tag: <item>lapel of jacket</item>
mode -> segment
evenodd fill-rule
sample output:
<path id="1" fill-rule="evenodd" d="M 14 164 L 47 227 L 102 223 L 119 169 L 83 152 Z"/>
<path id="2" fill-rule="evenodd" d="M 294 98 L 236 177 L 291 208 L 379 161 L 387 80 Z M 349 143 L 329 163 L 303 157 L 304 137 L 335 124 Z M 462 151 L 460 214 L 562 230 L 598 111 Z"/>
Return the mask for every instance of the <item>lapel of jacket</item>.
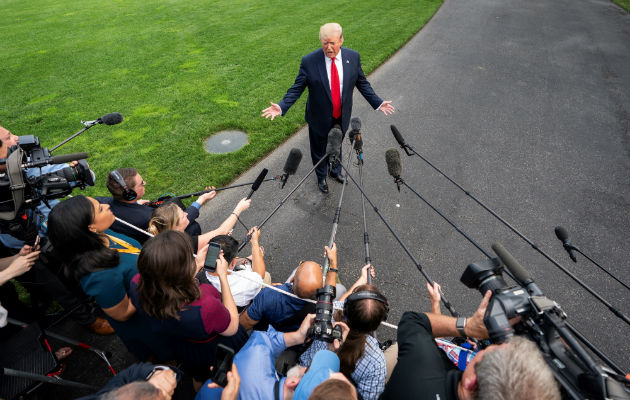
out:
<path id="1" fill-rule="evenodd" d="M 328 99 L 332 102 L 332 97 L 330 88 L 330 84 L 327 73 L 326 68 L 326 62 L 325 60 L 326 56 L 323 51 L 320 52 L 321 56 L 317 57 L 318 63 L 317 67 L 319 71 L 321 81 L 324 87 L 325 93 L 327 93 Z"/>
<path id="2" fill-rule="evenodd" d="M 349 52 L 347 51 L 342 47 L 340 51 L 341 52 L 343 69 L 343 87 L 342 100 L 342 104 L 348 95 L 352 95 L 353 88 L 349 87 L 351 86 L 349 82 L 350 78 L 350 71 L 351 65 L 348 58 Z"/>

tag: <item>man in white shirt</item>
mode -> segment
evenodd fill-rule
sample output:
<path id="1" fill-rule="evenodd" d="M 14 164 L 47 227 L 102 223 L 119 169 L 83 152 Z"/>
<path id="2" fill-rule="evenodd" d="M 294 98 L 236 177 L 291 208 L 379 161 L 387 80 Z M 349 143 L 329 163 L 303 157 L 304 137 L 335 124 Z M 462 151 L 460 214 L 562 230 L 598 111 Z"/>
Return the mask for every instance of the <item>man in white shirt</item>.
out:
<path id="1" fill-rule="evenodd" d="M 258 293 L 262 287 L 263 282 L 270 283 L 270 275 L 266 272 L 263 257 L 262 249 L 259 243 L 260 231 L 256 226 L 250 229 L 251 239 L 250 243 L 252 251 L 251 262 L 241 262 L 248 259 L 236 258 L 238 247 L 238 242 L 232 237 L 228 235 L 220 235 L 215 237 L 210 241 L 220 245 L 223 252 L 224 257 L 229 264 L 228 269 L 231 271 L 228 276 L 228 282 L 236 305 L 239 309 L 247 306 Z M 219 279 L 217 274 L 206 271 L 206 277 L 211 284 L 220 291 L 220 286 Z"/>

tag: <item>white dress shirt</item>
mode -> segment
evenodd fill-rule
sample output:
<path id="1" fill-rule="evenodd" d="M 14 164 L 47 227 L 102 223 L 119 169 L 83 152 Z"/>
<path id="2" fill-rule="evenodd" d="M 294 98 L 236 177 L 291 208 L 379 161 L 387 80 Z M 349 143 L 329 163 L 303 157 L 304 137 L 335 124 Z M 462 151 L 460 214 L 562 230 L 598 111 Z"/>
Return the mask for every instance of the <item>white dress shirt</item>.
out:
<path id="1" fill-rule="evenodd" d="M 339 77 L 340 89 L 340 97 L 343 92 L 343 66 L 341 52 L 342 54 L 341 48 L 340 50 L 334 59 L 336 64 L 335 63 L 338 73 Z M 333 59 L 329 57 L 325 56 L 327 75 L 329 82 L 329 88 L 331 81 L 331 64 Z"/>

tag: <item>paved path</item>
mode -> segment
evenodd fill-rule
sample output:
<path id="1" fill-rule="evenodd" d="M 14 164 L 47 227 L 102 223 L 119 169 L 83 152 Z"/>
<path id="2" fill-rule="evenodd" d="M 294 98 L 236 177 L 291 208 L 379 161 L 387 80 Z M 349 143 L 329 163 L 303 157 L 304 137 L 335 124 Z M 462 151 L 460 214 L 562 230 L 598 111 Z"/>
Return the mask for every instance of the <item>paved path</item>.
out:
<path id="1" fill-rule="evenodd" d="M 629 142 L 630 88 L 629 15 L 608 1 L 583 1 L 447 0 L 432 20 L 407 45 L 369 77 L 375 89 L 383 98 L 392 99 L 398 111 L 392 118 L 372 111 L 360 95 L 356 94 L 354 115 L 363 119 L 365 187 L 370 196 L 431 277 L 443 285 L 445 293 L 459 312 L 473 313 L 480 299 L 479 293 L 465 287 L 458 280 L 466 265 L 485 257 L 408 190 L 398 192 L 385 166 L 384 151 L 396 145 L 388 125 L 395 124 L 410 144 L 625 313 L 630 316 L 630 293 L 581 258 L 573 265 L 553 233 L 556 225 L 565 226 L 572 241 L 626 282 L 630 282 L 630 161 Z M 625 369 L 630 369 L 629 328 L 570 279 L 418 158 L 404 157 L 403 177 L 486 249 L 499 240 L 534 277 L 546 294 L 563 306 L 574 325 Z M 312 176 L 264 227 L 262 238 L 269 270 L 275 280 L 283 280 L 301 259 L 322 260 L 341 186 L 329 181 L 330 195 L 319 193 Z M 397 323 L 404 310 L 427 310 L 424 280 L 372 210 L 368 209 L 371 254 L 378 273 L 375 283 L 389 297 L 392 311 L 388 322 Z M 236 182 L 253 181 L 263 167 L 278 175 L 291 148 L 300 148 L 305 156 L 300 168 L 282 192 L 275 183 L 264 184 L 254 196 L 252 208 L 242 217 L 249 226 L 259 223 L 310 168 L 307 129 L 303 129 Z M 343 283 L 352 284 L 364 260 L 360 194 L 352 185 L 347 186 L 337 237 Z M 219 218 L 225 218 L 246 189 L 224 191 L 204 209 L 205 227 L 214 227 Z M 382 330 L 381 337 L 393 337 L 393 331 Z M 235 237 L 242 238 L 246 232 L 236 228 Z M 261 110 L 272 99 L 260 99 Z"/>

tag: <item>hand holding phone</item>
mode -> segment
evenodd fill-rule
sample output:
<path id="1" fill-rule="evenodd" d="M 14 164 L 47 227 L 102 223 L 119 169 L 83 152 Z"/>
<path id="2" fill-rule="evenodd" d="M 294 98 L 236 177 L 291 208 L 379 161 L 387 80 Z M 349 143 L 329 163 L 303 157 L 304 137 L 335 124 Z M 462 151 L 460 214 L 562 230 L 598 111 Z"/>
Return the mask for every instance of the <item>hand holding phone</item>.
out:
<path id="1" fill-rule="evenodd" d="M 208 248 L 204 264 L 204 270 L 213 273 L 216 271 L 216 264 L 218 257 L 219 259 L 219 254 L 221 250 L 221 246 L 217 243 L 213 242 L 210 242 Z"/>
<path id="2" fill-rule="evenodd" d="M 217 347 L 215 359 L 215 362 L 211 371 L 211 380 L 221 387 L 225 387 L 228 382 L 227 377 L 227 373 L 232 370 L 232 366 L 234 355 L 234 350 L 231 348 L 222 344 L 218 344 Z"/>

